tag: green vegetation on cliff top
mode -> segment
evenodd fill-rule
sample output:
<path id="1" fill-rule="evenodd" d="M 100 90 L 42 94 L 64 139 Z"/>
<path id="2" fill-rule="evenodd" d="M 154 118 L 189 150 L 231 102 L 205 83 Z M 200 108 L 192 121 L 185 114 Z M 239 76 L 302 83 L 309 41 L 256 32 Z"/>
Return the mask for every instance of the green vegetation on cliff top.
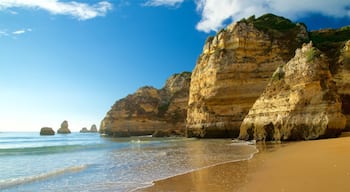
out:
<path id="1" fill-rule="evenodd" d="M 255 20 L 255 16 L 252 16 L 247 19 L 248 22 L 253 22 L 254 25 L 257 29 L 269 32 L 271 32 L 271 30 L 276 30 L 282 32 L 294 29 L 295 28 L 298 26 L 296 23 L 294 23 L 288 19 L 278 16 L 271 14 L 266 14 L 262 16 L 256 19 Z M 302 25 L 306 26 L 303 24 L 302 24 Z"/>
<path id="2" fill-rule="evenodd" d="M 328 29 L 315 31 L 311 31 L 309 34 L 311 39 L 315 45 L 325 44 L 326 43 L 330 43 L 343 42 L 350 39 L 350 26 L 346 26 L 339 29 Z"/>

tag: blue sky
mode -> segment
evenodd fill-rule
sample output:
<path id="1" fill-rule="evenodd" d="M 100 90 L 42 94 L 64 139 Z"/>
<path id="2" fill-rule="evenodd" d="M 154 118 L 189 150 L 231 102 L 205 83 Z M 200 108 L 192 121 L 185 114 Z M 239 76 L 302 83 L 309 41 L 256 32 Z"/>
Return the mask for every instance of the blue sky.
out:
<path id="1" fill-rule="evenodd" d="M 204 42 L 208 35 L 213 33 L 231 22 L 254 14 L 258 16 L 265 13 L 270 12 L 290 18 L 294 21 L 304 22 L 312 29 L 350 25 L 350 2 L 344 0 L 320 1 L 316 4 L 310 0 L 300 2 L 288 0 L 284 1 L 272 0 L 261 1 L 255 0 L 238 1 L 234 0 L 92 0 L 76 0 L 75 2 L 68 0 L 0 0 L 0 127 L 0 131 L 37 131 L 44 126 L 50 126 L 57 129 L 63 120 L 68 120 L 70 129 L 74 131 L 99 123 L 114 102 L 144 85 L 150 85 L 160 88 L 171 74 L 192 70 L 201 51 Z"/>

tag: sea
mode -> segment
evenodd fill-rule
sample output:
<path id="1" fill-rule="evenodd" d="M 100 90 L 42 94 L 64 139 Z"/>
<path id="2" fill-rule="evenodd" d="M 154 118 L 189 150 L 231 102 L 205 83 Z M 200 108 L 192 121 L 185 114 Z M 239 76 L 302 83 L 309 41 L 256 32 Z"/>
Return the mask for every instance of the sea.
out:
<path id="1" fill-rule="evenodd" d="M 246 160 L 252 158 L 257 151 L 256 146 L 243 143 L 234 143 L 229 139 L 201 139 L 174 137 L 162 138 L 154 138 L 150 136 L 123 138 L 110 138 L 101 136 L 97 133 L 85 133 L 57 134 L 53 136 L 41 136 L 37 133 L 1 132 L 0 137 L 0 191 L 5 192 L 59 191 L 70 192 L 82 191 L 95 192 L 115 191 L 117 192 L 132 191 L 150 186 L 156 181 L 197 170 L 225 163 Z"/>

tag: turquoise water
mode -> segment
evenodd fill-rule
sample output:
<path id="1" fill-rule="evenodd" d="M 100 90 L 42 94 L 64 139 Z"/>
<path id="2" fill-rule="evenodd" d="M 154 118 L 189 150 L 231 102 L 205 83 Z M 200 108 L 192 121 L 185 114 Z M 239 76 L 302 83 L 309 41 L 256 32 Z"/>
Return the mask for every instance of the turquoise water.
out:
<path id="1" fill-rule="evenodd" d="M 130 191 L 151 185 L 153 181 L 162 179 L 223 163 L 248 159 L 258 150 L 253 146 L 232 144 L 231 140 L 202 140 L 183 138 L 162 138 L 142 137 L 120 138 L 106 138 L 94 133 L 74 133 L 66 135 L 42 136 L 37 133 L 0 133 L 0 191 L 12 192 L 17 191 L 63 191 L 67 192 L 84 191 L 100 192 L 105 191 Z"/>

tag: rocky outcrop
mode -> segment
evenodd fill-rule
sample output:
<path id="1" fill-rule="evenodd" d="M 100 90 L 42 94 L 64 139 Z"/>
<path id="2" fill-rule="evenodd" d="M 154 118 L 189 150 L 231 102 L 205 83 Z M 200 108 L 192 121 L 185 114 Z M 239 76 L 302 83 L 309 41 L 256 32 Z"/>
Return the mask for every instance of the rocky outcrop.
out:
<path id="1" fill-rule="evenodd" d="M 83 127 L 80 131 L 80 133 L 97 133 L 98 132 L 97 128 L 95 124 L 93 124 L 90 129 L 89 131 L 86 127 Z"/>
<path id="2" fill-rule="evenodd" d="M 337 68 L 335 71 L 334 76 L 334 80 L 336 83 L 339 96 L 340 95 L 342 102 L 342 112 L 346 117 L 347 121 L 346 126 L 346 130 L 350 132 L 350 41 L 347 41 L 343 46 L 343 47 L 340 51 L 337 63 Z"/>
<path id="3" fill-rule="evenodd" d="M 337 87 L 332 78 L 329 61 L 328 57 L 310 43 L 305 45 L 302 49 L 298 49 L 294 58 L 290 60 L 287 64 L 279 66 L 273 75 L 265 90 L 249 111 L 240 128 L 240 139 L 271 140 L 306 140 L 327 137 L 334 137 L 340 134 L 344 128 L 346 123 L 346 119 L 342 112 L 342 102 L 340 97 L 337 93 Z"/>
<path id="4" fill-rule="evenodd" d="M 150 135 L 159 130 L 164 131 L 180 133 L 184 133 L 185 121 L 187 110 L 188 97 L 191 73 L 185 72 L 180 74 L 176 74 L 170 77 L 166 82 L 164 87 L 159 90 L 155 88 L 146 86 L 139 89 L 135 93 L 124 98 L 116 102 L 101 123 L 100 132 L 112 136 L 127 136 Z"/>
<path id="5" fill-rule="evenodd" d="M 43 127 L 42 129 L 41 127 L 40 134 L 40 135 L 44 135 L 42 136 L 49 135 L 55 135 L 55 132 L 52 128 L 48 127 Z"/>
<path id="6" fill-rule="evenodd" d="M 57 131 L 58 134 L 70 134 L 71 132 L 68 127 L 68 123 L 66 120 L 62 122 L 61 125 L 61 126 Z"/>
<path id="7" fill-rule="evenodd" d="M 90 131 L 85 127 L 83 127 L 80 131 L 80 133 L 89 133 Z"/>
<path id="8" fill-rule="evenodd" d="M 90 129 L 89 131 L 93 133 L 97 133 L 98 132 L 97 127 L 95 124 L 93 124 Z"/>
<path id="9" fill-rule="evenodd" d="M 346 26 L 338 29 L 326 29 L 314 31 L 310 32 L 310 36 L 315 46 L 328 56 L 330 64 L 330 69 L 336 83 L 337 89 L 342 101 L 342 113 L 346 116 L 347 120 L 346 130 L 350 131 L 350 83 L 349 79 L 350 75 L 350 26 Z"/>
<path id="10" fill-rule="evenodd" d="M 238 137 L 240 126 L 244 118 L 258 97 L 264 90 L 271 76 L 278 66 L 283 64 L 290 60 L 294 55 L 295 50 L 308 40 L 308 34 L 306 28 L 303 24 L 295 24 L 286 19 L 271 14 L 267 14 L 257 19 L 253 17 L 235 23 L 230 25 L 225 29 L 220 31 L 213 37 L 209 37 L 206 42 L 192 74 L 187 119 L 187 132 L 188 136 L 201 137 Z"/>

